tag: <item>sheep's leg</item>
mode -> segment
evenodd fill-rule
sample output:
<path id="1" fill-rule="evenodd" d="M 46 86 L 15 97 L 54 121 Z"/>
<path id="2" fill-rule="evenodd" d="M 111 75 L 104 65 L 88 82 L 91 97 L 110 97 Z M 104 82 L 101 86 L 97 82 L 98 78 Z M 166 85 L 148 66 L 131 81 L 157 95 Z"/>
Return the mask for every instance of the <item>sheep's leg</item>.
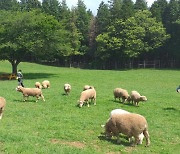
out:
<path id="1" fill-rule="evenodd" d="M 143 133 L 146 139 L 146 147 L 150 145 L 150 143 L 149 134 L 147 130 L 144 130 Z"/>
<path id="2" fill-rule="evenodd" d="M 132 144 L 131 146 L 136 146 L 139 142 L 139 137 L 138 136 L 134 136 L 135 140 Z"/>
<path id="3" fill-rule="evenodd" d="M 44 97 L 41 93 L 41 99 L 42 97 L 43 101 L 45 101 Z"/>
<path id="4" fill-rule="evenodd" d="M 0 119 L 2 119 L 3 112 L 3 108 L 1 108 L 0 111 Z"/>
<path id="5" fill-rule="evenodd" d="M 96 99 L 94 99 L 94 105 L 96 105 Z"/>
<path id="6" fill-rule="evenodd" d="M 117 139 L 117 144 L 120 144 L 121 143 L 120 139 L 120 135 L 118 134 L 116 135 Z"/>

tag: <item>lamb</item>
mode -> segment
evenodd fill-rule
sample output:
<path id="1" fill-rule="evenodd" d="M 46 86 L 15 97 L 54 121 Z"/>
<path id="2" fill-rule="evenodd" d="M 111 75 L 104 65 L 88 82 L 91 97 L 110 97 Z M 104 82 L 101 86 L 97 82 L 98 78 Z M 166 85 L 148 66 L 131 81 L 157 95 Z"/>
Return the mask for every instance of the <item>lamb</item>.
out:
<path id="1" fill-rule="evenodd" d="M 79 107 L 82 107 L 85 101 L 86 102 L 87 102 L 89 108 L 89 102 L 88 102 L 90 98 L 92 102 L 92 99 L 94 101 L 94 105 L 96 105 L 96 91 L 93 86 L 92 89 L 88 89 L 82 92 L 80 98 L 79 103 Z"/>
<path id="2" fill-rule="evenodd" d="M 147 100 L 146 96 L 142 96 L 136 91 L 132 91 L 130 95 L 130 97 L 133 104 L 134 101 L 135 106 L 138 106 L 139 102 L 142 101 L 147 101 Z"/>
<path id="3" fill-rule="evenodd" d="M 117 114 L 120 115 L 124 114 L 128 114 L 131 113 L 125 110 L 119 109 L 115 109 L 113 110 L 112 110 L 110 114 L 110 119 L 113 115 Z M 142 132 L 139 136 L 139 140 L 138 144 L 142 144 L 142 143 L 144 136 Z M 132 141 L 132 138 L 129 138 L 129 141 Z M 117 141 L 118 143 L 121 141 Z M 108 120 L 109 120 L 109 119 L 108 118 Z"/>
<path id="4" fill-rule="evenodd" d="M 115 88 L 113 91 L 114 97 L 116 101 L 116 98 L 119 98 L 119 102 L 122 97 L 122 100 L 123 103 L 130 97 L 127 90 L 120 88 Z"/>
<path id="5" fill-rule="evenodd" d="M 26 101 L 29 96 L 36 96 L 37 100 L 36 101 L 36 103 L 39 99 L 40 96 L 43 100 L 44 101 L 45 101 L 44 97 L 42 93 L 42 90 L 37 88 L 25 88 L 21 86 L 17 86 L 16 90 L 22 93 L 23 95 L 24 101 Z"/>
<path id="6" fill-rule="evenodd" d="M 2 119 L 2 116 L 6 105 L 6 101 L 5 98 L 1 97 L 0 98 L 0 119 Z"/>
<path id="7" fill-rule="evenodd" d="M 70 92 L 71 90 L 71 85 L 67 83 L 65 84 L 64 85 L 64 90 L 67 96 Z"/>
<path id="8" fill-rule="evenodd" d="M 50 81 L 46 80 L 45 79 L 42 83 L 42 87 L 45 88 L 43 89 L 50 88 Z"/>
<path id="9" fill-rule="evenodd" d="M 42 89 L 42 86 L 40 82 L 35 82 L 35 87 L 41 89 Z"/>
<path id="10" fill-rule="evenodd" d="M 131 113 L 127 114 L 116 114 L 112 115 L 110 119 L 109 119 L 105 125 L 105 135 L 108 137 L 116 136 L 119 141 L 119 133 L 121 133 L 128 136 L 129 138 L 134 137 L 135 139 L 134 143 L 131 145 L 133 146 L 137 145 L 139 141 L 139 136 L 142 132 L 143 133 L 146 139 L 146 146 L 149 146 L 150 144 L 150 142 L 148 130 L 148 125 L 146 120 L 142 115 Z"/>

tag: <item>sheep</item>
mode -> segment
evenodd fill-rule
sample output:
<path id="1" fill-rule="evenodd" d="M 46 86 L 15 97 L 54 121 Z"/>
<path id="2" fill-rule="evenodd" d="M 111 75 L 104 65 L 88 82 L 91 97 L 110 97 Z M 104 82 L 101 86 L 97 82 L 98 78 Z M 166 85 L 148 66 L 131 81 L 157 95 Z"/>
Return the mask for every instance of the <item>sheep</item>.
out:
<path id="1" fill-rule="evenodd" d="M 71 90 L 71 85 L 67 83 L 65 84 L 64 85 L 64 90 L 67 96 L 70 92 Z"/>
<path id="2" fill-rule="evenodd" d="M 42 89 L 42 86 L 40 82 L 35 82 L 35 87 L 41 89 Z"/>
<path id="3" fill-rule="evenodd" d="M 6 101 L 5 98 L 1 97 L 0 98 L 0 119 L 2 119 L 2 116 L 6 105 Z"/>
<path id="4" fill-rule="evenodd" d="M 138 106 L 139 102 L 142 101 L 147 101 L 147 100 L 146 96 L 142 96 L 136 91 L 132 91 L 130 95 L 130 97 L 133 104 L 134 101 L 135 106 Z"/>
<path id="5" fill-rule="evenodd" d="M 110 114 L 110 119 L 113 115 L 117 114 L 121 115 L 123 114 L 127 114 L 131 113 L 125 110 L 119 109 L 115 109 L 111 111 Z M 144 136 L 142 132 L 139 136 L 139 140 L 138 144 L 142 144 L 142 143 Z M 132 138 L 129 138 L 129 141 L 132 141 Z M 118 140 L 117 142 L 119 142 Z M 109 120 L 109 119 L 108 118 L 108 120 Z"/>
<path id="6" fill-rule="evenodd" d="M 150 144 L 150 142 L 148 130 L 148 125 L 146 120 L 142 115 L 131 113 L 128 114 L 116 114 L 112 115 L 110 119 L 106 122 L 105 127 L 105 135 L 108 137 L 116 136 L 118 141 L 119 141 L 119 133 L 121 133 L 128 136 L 129 138 L 134 137 L 135 139 L 134 143 L 131 145 L 133 146 L 137 145 L 139 141 L 139 136 L 142 132 L 146 139 L 146 146 L 149 146 Z"/>
<path id="7" fill-rule="evenodd" d="M 83 91 L 88 90 L 86 89 L 91 89 L 91 86 L 87 85 L 85 85 L 83 89 Z"/>
<path id="8" fill-rule="evenodd" d="M 46 80 L 45 79 L 42 83 L 42 87 L 45 88 L 43 89 L 50 88 L 50 81 Z"/>
<path id="9" fill-rule="evenodd" d="M 176 92 L 180 93 L 180 85 L 176 88 Z"/>
<path id="10" fill-rule="evenodd" d="M 130 97 L 127 90 L 120 88 L 115 88 L 113 91 L 114 97 L 116 101 L 116 98 L 119 98 L 119 102 L 121 97 L 122 99 L 123 104 L 129 97 Z"/>
<path id="11" fill-rule="evenodd" d="M 89 108 L 89 102 L 88 102 L 90 98 L 92 102 L 93 99 L 94 101 L 94 105 L 96 105 L 96 91 L 93 86 L 92 89 L 88 89 L 82 92 L 81 93 L 80 100 L 78 101 L 79 103 L 79 107 L 81 108 L 83 106 L 84 102 L 87 102 Z"/>
<path id="12" fill-rule="evenodd" d="M 36 103 L 39 99 L 40 96 L 43 100 L 44 101 L 45 101 L 44 97 L 42 93 L 42 90 L 37 88 L 25 88 L 21 86 L 17 86 L 16 90 L 19 92 L 20 92 L 24 95 L 23 96 L 25 102 L 29 96 L 36 96 L 37 100 L 36 101 Z"/>

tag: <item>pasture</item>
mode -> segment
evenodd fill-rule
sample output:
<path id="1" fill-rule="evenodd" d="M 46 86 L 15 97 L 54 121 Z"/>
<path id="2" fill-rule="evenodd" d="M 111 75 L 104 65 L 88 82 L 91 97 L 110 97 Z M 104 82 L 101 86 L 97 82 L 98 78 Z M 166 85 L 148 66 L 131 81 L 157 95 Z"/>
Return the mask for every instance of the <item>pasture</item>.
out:
<path id="1" fill-rule="evenodd" d="M 2 120 L 0 122 L 0 153 L 7 153 L 14 154 L 19 153 L 28 154 L 33 153 L 44 154 L 42 153 L 51 154 L 77 154 L 100 154 L 107 153 L 111 154 L 120 153 L 164 153 L 175 154 L 180 151 L 180 124 L 179 120 L 180 114 L 180 93 L 176 93 L 176 88 L 180 83 L 180 70 L 162 70 L 148 69 L 126 70 L 90 70 L 74 68 L 64 68 L 23 62 L 19 64 L 18 69 L 22 69 L 24 76 L 24 83 L 25 87 L 33 87 L 36 81 L 42 82 L 44 80 L 49 80 L 52 86 L 48 89 L 43 89 L 43 93 L 46 100 L 44 103 L 42 100 L 35 102 L 36 98 L 30 96 L 28 102 L 23 102 L 22 93 L 17 92 L 15 89 L 17 85 L 17 80 L 0 80 L 0 96 L 6 98 L 7 103 Z M 110 111 L 116 108 L 120 108 L 125 110 L 143 115 L 148 120 L 151 144 L 150 147 L 145 147 L 145 139 L 142 144 L 132 148 L 128 142 L 124 137 L 119 145 L 116 142 L 116 138 L 107 141 L 101 133 L 104 129 L 100 127 L 107 121 Z M 137 90 L 143 95 L 147 96 L 148 102 L 140 102 L 138 107 L 128 104 L 123 104 L 113 100 L 113 88 L 120 87 L 127 89 L 129 93 L 133 90 Z M 97 92 L 97 105 L 90 104 L 90 107 L 84 106 L 80 108 L 76 105 L 85 84 L 94 85 Z M 6 61 L 0 61 L 0 73 L 4 72 L 11 73 L 11 64 Z M 64 95 L 63 85 L 70 82 L 72 90 L 69 96 Z"/>

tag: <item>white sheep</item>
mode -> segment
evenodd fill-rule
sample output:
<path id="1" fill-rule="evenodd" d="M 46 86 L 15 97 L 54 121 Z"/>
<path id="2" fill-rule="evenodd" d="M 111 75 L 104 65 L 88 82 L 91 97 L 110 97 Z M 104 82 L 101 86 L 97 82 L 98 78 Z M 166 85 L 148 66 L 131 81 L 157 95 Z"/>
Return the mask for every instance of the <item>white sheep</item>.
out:
<path id="1" fill-rule="evenodd" d="M 132 103 L 133 103 L 137 106 L 138 105 L 140 101 L 147 101 L 147 100 L 146 96 L 142 96 L 138 93 L 140 92 L 134 91 L 132 91 L 130 95 L 130 96 Z"/>
<path id="2" fill-rule="evenodd" d="M 108 137 L 116 136 L 118 141 L 119 141 L 119 133 L 121 133 L 127 136 L 128 136 L 128 138 L 134 137 L 135 139 L 134 143 L 131 145 L 133 146 L 137 145 L 139 142 L 139 136 L 142 132 L 146 139 L 146 146 L 149 146 L 150 144 L 150 142 L 148 130 L 148 125 L 146 120 L 142 115 L 131 113 L 127 114 L 116 114 L 112 115 L 110 119 L 109 119 L 105 125 L 105 135 Z"/>
<path id="3" fill-rule="evenodd" d="M 42 89 L 42 86 L 40 82 L 35 82 L 35 87 L 41 89 Z"/>
<path id="4" fill-rule="evenodd" d="M 110 119 L 113 115 L 117 114 L 121 115 L 123 114 L 127 114 L 131 113 L 127 111 L 122 109 L 115 109 L 111 111 L 110 114 Z M 139 136 L 139 140 L 138 144 L 142 144 L 142 143 L 144 136 L 142 132 Z M 129 138 L 129 141 L 132 141 L 132 138 Z M 117 142 L 119 142 L 118 140 Z M 109 120 L 109 119 L 108 118 L 108 120 Z"/>
<path id="5" fill-rule="evenodd" d="M 83 89 L 83 91 L 84 91 L 91 88 L 91 86 L 87 85 L 85 85 Z"/>
<path id="6" fill-rule="evenodd" d="M 42 87 L 45 88 L 43 89 L 50 88 L 50 81 L 46 80 L 45 79 L 42 83 Z"/>
<path id="7" fill-rule="evenodd" d="M 1 97 L 0 98 L 0 119 L 2 119 L 2 116 L 6 105 L 6 101 L 5 98 Z"/>
<path id="8" fill-rule="evenodd" d="M 64 90 L 67 96 L 70 92 L 71 90 L 71 85 L 67 83 L 65 84 L 64 85 Z"/>
<path id="9" fill-rule="evenodd" d="M 96 105 L 96 91 L 92 86 L 92 89 L 88 89 L 82 92 L 80 98 L 79 102 L 79 106 L 82 107 L 85 102 L 87 102 L 89 108 L 89 99 L 91 99 L 91 102 L 94 101 L 94 105 Z"/>
<path id="10" fill-rule="evenodd" d="M 114 97 L 116 101 L 116 98 L 119 98 L 119 102 L 122 97 L 122 100 L 123 103 L 130 97 L 127 90 L 120 88 L 115 88 L 113 91 Z"/>
<path id="11" fill-rule="evenodd" d="M 42 101 L 45 101 L 44 97 L 42 93 L 42 90 L 37 88 L 25 88 L 21 86 L 17 86 L 16 90 L 19 92 L 20 92 L 24 95 L 23 96 L 25 102 L 29 96 L 35 96 L 37 98 L 36 103 L 38 101 L 40 97 L 44 100 Z"/>

